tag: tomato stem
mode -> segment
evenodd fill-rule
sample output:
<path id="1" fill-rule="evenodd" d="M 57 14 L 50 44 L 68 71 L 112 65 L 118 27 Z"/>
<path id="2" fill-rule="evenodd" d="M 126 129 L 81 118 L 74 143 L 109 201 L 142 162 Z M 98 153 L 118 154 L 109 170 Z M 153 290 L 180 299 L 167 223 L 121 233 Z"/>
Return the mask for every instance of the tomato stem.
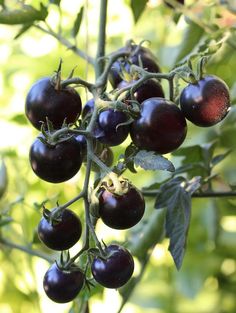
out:
<path id="1" fill-rule="evenodd" d="M 232 191 L 225 192 L 211 191 L 208 191 L 204 192 L 196 192 L 191 195 L 192 198 L 215 198 L 219 197 L 221 198 L 226 197 L 231 198 L 236 197 L 236 192 Z M 158 191 L 159 190 L 143 190 L 142 193 L 145 196 L 150 197 L 154 197 L 157 195 Z"/>
<path id="2" fill-rule="evenodd" d="M 49 262 L 49 263 L 53 263 L 54 261 L 54 259 L 47 255 L 42 252 L 34 250 L 29 247 L 23 246 L 12 242 L 3 238 L 0 238 L 0 244 L 2 244 L 10 248 L 16 249 L 31 255 L 34 256 L 36 256 Z"/>
<path id="3" fill-rule="evenodd" d="M 103 58 L 105 54 L 106 31 L 107 11 L 108 0 L 100 0 L 100 8 L 99 25 L 98 42 L 96 58 L 95 67 L 96 78 L 97 78 L 102 74 L 104 67 L 104 60 L 100 58 Z"/>
<path id="4" fill-rule="evenodd" d="M 50 35 L 56 39 L 63 45 L 73 52 L 78 55 L 89 63 L 92 64 L 96 63 L 95 62 L 93 58 L 85 53 L 85 52 L 81 50 L 76 46 L 73 44 L 59 33 L 56 32 L 52 30 L 52 28 L 47 24 L 46 23 L 47 28 L 45 28 L 38 24 L 34 24 L 33 26 L 43 32 Z"/>

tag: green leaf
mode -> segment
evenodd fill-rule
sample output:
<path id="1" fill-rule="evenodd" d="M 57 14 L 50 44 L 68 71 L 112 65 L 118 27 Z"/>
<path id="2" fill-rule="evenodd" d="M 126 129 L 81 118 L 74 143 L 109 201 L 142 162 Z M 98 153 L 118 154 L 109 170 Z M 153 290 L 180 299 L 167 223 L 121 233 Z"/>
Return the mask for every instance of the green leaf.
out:
<path id="1" fill-rule="evenodd" d="M 17 114 L 11 118 L 10 121 L 16 123 L 20 125 L 25 125 L 27 124 L 27 120 L 25 114 Z"/>
<path id="2" fill-rule="evenodd" d="M 156 154 L 154 151 L 152 151 L 140 150 L 134 157 L 134 162 L 136 166 L 139 166 L 145 170 L 166 170 L 172 172 L 176 171 L 175 170 L 174 165 L 167 159 L 161 155 Z"/>
<path id="3" fill-rule="evenodd" d="M 173 21 L 175 22 L 176 25 L 178 23 L 182 15 L 183 14 L 176 12 L 178 13 L 174 13 L 173 17 Z"/>
<path id="4" fill-rule="evenodd" d="M 198 176 L 207 177 L 211 168 L 211 161 L 213 157 L 214 151 L 216 147 L 217 143 L 216 141 L 205 144 L 186 147 L 180 148 L 172 153 L 175 156 L 179 156 L 184 157 L 182 161 L 182 167 L 178 168 L 176 172 L 179 173 L 183 172 L 184 168 L 187 171 L 190 176 Z"/>
<path id="5" fill-rule="evenodd" d="M 28 31 L 33 24 L 34 23 L 26 23 L 28 24 L 24 24 L 14 38 L 15 39 L 17 39 L 27 31 Z"/>
<path id="6" fill-rule="evenodd" d="M 190 20 L 188 27 L 187 27 L 183 36 L 183 39 L 177 56 L 175 60 L 175 63 L 177 63 L 183 59 L 185 57 L 191 52 L 193 51 L 193 50 L 197 45 L 204 34 L 204 30 L 199 26 L 193 22 L 191 21 Z"/>
<path id="7" fill-rule="evenodd" d="M 171 204 L 173 200 L 172 198 L 176 196 L 176 190 L 178 190 L 179 186 L 181 183 L 186 184 L 186 179 L 182 177 L 178 177 L 171 180 L 164 184 L 162 184 L 157 195 L 157 197 L 155 201 L 155 209 L 157 209 L 168 208 L 170 204 Z"/>
<path id="8" fill-rule="evenodd" d="M 40 10 L 37 10 L 33 7 L 29 5 L 24 5 L 19 9 L 10 10 L 6 9 L 0 11 L 0 24 L 7 24 L 11 25 L 22 24 L 28 24 L 38 20 L 45 20 L 48 14 L 47 8 L 41 4 Z"/>
<path id="9" fill-rule="evenodd" d="M 136 24 L 137 22 L 145 8 L 146 4 L 149 1 L 147 0 L 131 0 L 131 3 L 130 3 L 132 11 L 134 18 Z"/>
<path id="10" fill-rule="evenodd" d="M 166 234 L 170 239 L 169 250 L 172 256 L 176 266 L 179 270 L 182 264 L 185 252 L 187 236 L 190 221 L 191 209 L 191 194 L 185 190 L 187 183 L 184 177 L 177 177 L 166 183 L 167 184 L 162 185 L 156 199 L 155 204 L 155 208 L 158 209 L 167 207 L 165 228 L 166 230 Z"/>
<path id="11" fill-rule="evenodd" d="M 61 0 L 49 0 L 49 3 L 54 4 L 58 6 L 60 6 Z"/>
<path id="12" fill-rule="evenodd" d="M 79 31 L 82 20 L 84 8 L 85 7 L 81 7 L 81 8 L 78 14 L 77 15 L 76 20 L 75 20 L 72 32 L 73 36 L 76 37 Z"/>
<path id="13" fill-rule="evenodd" d="M 137 173 L 136 169 L 135 171 L 134 162 L 134 156 L 137 152 L 137 148 L 132 144 L 131 144 L 126 148 L 125 153 L 125 159 L 124 157 L 125 164 L 129 170 L 133 173 Z"/>
<path id="14" fill-rule="evenodd" d="M 211 166 L 213 167 L 215 166 L 225 159 L 232 151 L 231 149 L 230 149 L 225 152 L 225 153 L 217 155 L 214 157 L 213 158 L 211 161 Z"/>
<path id="15" fill-rule="evenodd" d="M 0 164 L 0 199 L 3 196 L 7 188 L 8 180 L 7 169 L 4 161 L 3 158 Z"/>

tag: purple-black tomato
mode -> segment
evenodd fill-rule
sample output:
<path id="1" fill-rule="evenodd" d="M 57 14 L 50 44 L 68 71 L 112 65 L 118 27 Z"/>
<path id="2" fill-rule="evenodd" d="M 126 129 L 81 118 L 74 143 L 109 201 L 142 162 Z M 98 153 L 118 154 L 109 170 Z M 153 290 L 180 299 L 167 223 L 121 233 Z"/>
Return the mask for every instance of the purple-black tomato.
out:
<path id="1" fill-rule="evenodd" d="M 229 91 L 228 87 L 223 80 L 215 76 L 210 76 L 210 75 L 203 78 L 196 83 L 192 83 L 185 87 L 181 93 L 180 98 L 180 103 L 181 109 L 184 114 L 186 118 L 194 124 L 198 126 L 206 127 L 214 125 L 220 122 L 227 114 L 230 108 L 230 98 Z"/>
<path id="2" fill-rule="evenodd" d="M 82 162 L 81 149 L 80 143 L 75 140 L 74 136 L 65 141 L 58 143 L 55 145 L 49 145 L 41 141 L 38 136 L 31 146 L 29 155 L 30 161 L 31 166 L 35 174 L 40 178 L 48 182 L 54 183 L 58 183 L 66 181 L 73 177 L 79 170 L 81 166 Z"/>
<path id="3" fill-rule="evenodd" d="M 39 80 L 32 86 L 27 95 L 26 100 L 25 109 L 26 115 L 29 120 L 36 129 L 40 130 L 41 128 L 42 122 L 46 123 L 46 117 L 52 122 L 54 129 L 60 129 L 65 119 L 66 123 L 74 123 L 80 114 L 82 105 L 81 104 L 81 99 L 79 95 L 74 88 L 68 87 L 61 89 L 57 90 L 49 77 L 46 77 Z"/>
<path id="4" fill-rule="evenodd" d="M 113 109 L 107 109 L 98 114 L 97 125 L 95 129 L 95 136 L 100 142 L 109 146 L 115 146 L 121 144 L 127 137 L 129 133 L 130 126 L 125 124 L 128 120 L 128 118 L 125 113 L 120 111 L 116 111 Z"/>
<path id="5" fill-rule="evenodd" d="M 46 218 L 43 216 L 38 226 L 38 235 L 40 239 L 45 245 L 51 249 L 60 251 L 69 249 L 77 243 L 81 236 L 82 231 L 82 227 L 81 222 L 78 216 L 74 212 L 70 211 L 72 210 L 64 209 L 58 219 L 59 220 L 52 223 Z"/>
<path id="6" fill-rule="evenodd" d="M 93 277 L 98 283 L 107 288 L 117 288 L 121 287 L 128 282 L 132 275 L 134 270 L 134 262 L 132 256 L 128 250 L 118 245 L 110 245 L 106 247 L 105 252 L 106 256 L 105 259 L 97 257 L 94 258 L 91 268 Z"/>
<path id="7" fill-rule="evenodd" d="M 132 45 L 131 48 L 131 54 L 129 58 L 121 58 L 114 62 L 111 68 L 109 75 L 109 80 L 113 88 L 117 88 L 118 84 L 123 80 L 122 75 L 122 71 L 125 70 L 125 72 L 130 73 L 130 68 L 131 64 L 141 66 L 146 70 L 153 73 L 157 73 L 161 72 L 160 68 L 156 61 L 154 56 L 150 50 L 149 49 L 142 46 L 138 47 L 137 45 Z M 126 48 L 122 47 L 119 51 L 120 52 L 125 51 Z"/>
<path id="8" fill-rule="evenodd" d="M 127 122 L 128 118 L 124 112 L 113 110 L 115 109 L 106 109 L 98 114 L 96 124 L 94 129 L 93 134 L 96 139 L 103 144 L 110 146 L 115 146 L 121 144 L 127 137 L 129 133 L 129 125 L 123 125 Z M 94 100 L 90 99 L 85 105 L 82 112 L 82 117 L 90 116 L 94 109 Z"/>
<path id="9" fill-rule="evenodd" d="M 49 298 L 55 302 L 60 303 L 66 303 L 71 301 L 75 299 L 78 294 L 83 287 L 85 278 L 83 272 L 79 268 L 77 269 L 73 268 L 73 271 L 60 269 L 55 262 L 48 270 L 44 276 L 43 285 L 45 292 Z"/>
<path id="10" fill-rule="evenodd" d="M 94 109 L 94 100 L 92 97 L 91 99 L 87 101 L 83 107 L 82 111 L 82 115 L 81 113 L 83 119 L 87 116 L 91 115 Z"/>
<path id="11" fill-rule="evenodd" d="M 115 229 L 127 229 L 134 226 L 140 221 L 143 216 L 145 209 L 145 203 L 144 199 L 142 195 L 135 187 L 130 185 L 127 193 L 121 195 L 117 195 L 105 189 L 101 193 L 99 197 L 99 214 L 103 222 L 108 226 Z"/>
<path id="12" fill-rule="evenodd" d="M 152 97 L 159 97 L 164 98 L 164 92 L 161 85 L 158 81 L 151 79 L 150 79 L 137 88 L 134 94 L 135 100 L 136 100 L 140 103 L 144 102 L 143 101 Z M 120 89 L 124 88 L 128 86 L 132 86 L 135 82 L 136 81 L 129 81 L 131 82 L 125 81 L 121 81 L 118 85 L 118 87 L 116 88 Z M 126 99 L 128 100 L 131 98 L 129 97 Z"/>
<path id="13" fill-rule="evenodd" d="M 133 142 L 138 148 L 156 152 L 161 154 L 165 154 L 170 152 L 178 148 L 183 142 L 186 136 L 187 130 L 187 126 L 185 118 L 182 112 L 175 104 L 168 100 L 161 98 L 151 98 L 146 100 L 141 104 L 141 108 L 140 117 L 135 120 L 131 125 L 130 134 Z"/>

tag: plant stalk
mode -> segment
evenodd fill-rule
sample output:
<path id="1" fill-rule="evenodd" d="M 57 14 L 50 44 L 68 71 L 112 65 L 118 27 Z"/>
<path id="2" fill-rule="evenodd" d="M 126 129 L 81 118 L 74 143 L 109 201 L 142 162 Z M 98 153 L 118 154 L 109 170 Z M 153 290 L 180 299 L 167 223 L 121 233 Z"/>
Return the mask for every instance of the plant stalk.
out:
<path id="1" fill-rule="evenodd" d="M 24 246 L 17 244 L 5 239 L 1 238 L 0 240 L 0 244 L 1 244 L 10 248 L 19 250 L 33 256 L 36 256 L 49 262 L 50 263 L 52 263 L 54 261 L 51 257 L 47 255 L 42 252 L 34 250 L 26 246 Z"/>
<path id="2" fill-rule="evenodd" d="M 196 192 L 191 195 L 192 198 L 217 198 L 230 197 L 228 198 L 236 197 L 236 192 L 232 191 L 224 192 L 220 192 L 209 191 L 205 192 Z M 144 196 L 149 197 L 155 197 L 159 191 L 160 190 L 143 190 L 142 193 Z"/>
<path id="3" fill-rule="evenodd" d="M 107 10 L 108 0 L 100 0 L 100 10 L 99 25 L 98 42 L 96 58 L 95 67 L 96 79 L 102 74 L 104 67 L 104 60 L 101 59 L 105 56 L 105 52 L 106 32 L 106 26 L 107 14 Z"/>

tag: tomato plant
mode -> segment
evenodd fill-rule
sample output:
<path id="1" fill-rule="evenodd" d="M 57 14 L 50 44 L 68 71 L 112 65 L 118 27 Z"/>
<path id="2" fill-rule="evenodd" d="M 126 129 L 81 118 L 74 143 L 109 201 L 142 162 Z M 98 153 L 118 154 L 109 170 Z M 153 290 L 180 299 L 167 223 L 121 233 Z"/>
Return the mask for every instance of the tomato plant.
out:
<path id="1" fill-rule="evenodd" d="M 183 291 L 197 294 L 198 284 L 206 287 L 212 283 L 200 268 L 197 253 L 208 256 L 212 253 L 212 270 L 208 276 L 215 279 L 217 287 L 228 279 L 229 268 L 234 273 L 234 264 L 229 256 L 224 261 L 214 258 L 215 249 L 229 224 L 221 215 L 221 206 L 203 201 L 197 210 L 192 209 L 192 198 L 231 197 L 235 196 L 234 184 L 225 180 L 230 171 L 221 174 L 221 166 L 217 167 L 232 151 L 233 141 L 223 140 L 229 138 L 235 121 L 233 104 L 235 93 L 231 76 L 221 62 L 214 67 L 217 60 L 229 49 L 235 49 L 234 27 L 220 26 L 225 13 L 219 14 L 222 4 L 205 5 L 171 0 L 156 4 L 150 1 L 129 1 L 136 25 L 142 22 L 141 15 L 146 12 L 145 22 L 153 28 L 153 15 L 158 32 L 153 44 L 143 40 L 129 40 L 118 48 L 115 44 L 116 38 L 106 39 L 108 0 L 101 0 L 96 54 L 94 52 L 95 42 L 89 47 L 88 32 L 86 40 L 86 51 L 81 50 L 83 40 L 78 40 L 80 26 L 89 10 L 88 1 L 78 11 L 71 29 L 63 26 L 69 20 L 62 1 L 46 1 L 37 8 L 19 1 L 17 9 L 11 9 L 5 2 L 1 2 L 0 23 L 22 25 L 17 37 L 34 28 L 55 38 L 71 52 L 84 59 L 56 60 L 59 65 L 57 70 L 49 69 L 34 83 L 25 95 L 25 116 L 15 116 L 14 122 L 21 122 L 26 117 L 40 133 L 30 146 L 28 166 L 36 176 L 24 189 L 31 188 L 31 205 L 35 210 L 31 227 L 38 236 L 30 237 L 24 223 L 16 225 L 12 238 L 27 233 L 27 245 L 19 245 L 5 238 L 10 231 L 7 227 L 13 220 L 7 214 L 14 213 L 15 202 L 6 204 L 0 217 L 0 244 L 43 258 L 50 266 L 41 282 L 48 298 L 58 303 L 73 302 L 70 312 L 86 313 L 101 296 L 105 297 L 104 288 L 119 289 L 120 303 L 119 313 L 139 284 L 145 283 L 144 273 L 147 266 L 152 269 L 148 282 L 156 284 L 165 277 L 165 289 L 171 290 L 163 302 L 157 297 L 159 303 L 169 303 L 162 308 L 167 312 L 177 312 L 181 306 L 172 299 L 177 287 L 189 284 Z M 5 162 L 0 166 L 0 195 L 5 195 L 7 183 Z M 176 275 L 166 257 L 166 244 L 180 275 Z M 192 240 L 192 264 L 184 253 Z M 36 190 L 45 184 L 43 199 L 38 200 Z M 173 47 L 171 42 L 179 39 L 179 31 L 183 37 L 181 46 Z M 227 5 L 227 23 L 230 23 L 234 11 Z M 199 234 L 194 237 L 191 232 L 192 224 L 197 225 Z M 186 280 L 172 284 L 174 276 Z M 200 222 L 193 219 L 204 209 Z M 53 14 L 57 17 L 57 24 L 50 25 Z M 142 32 L 151 34 L 150 29 L 145 26 Z M 154 293 L 159 293 L 159 288 L 149 288 Z M 233 202 L 226 202 L 231 210 L 234 206 Z M 70 65 L 70 75 L 63 77 Z M 162 27 L 158 27 L 159 18 L 163 23 Z M 165 24 L 171 25 L 169 34 Z"/>

